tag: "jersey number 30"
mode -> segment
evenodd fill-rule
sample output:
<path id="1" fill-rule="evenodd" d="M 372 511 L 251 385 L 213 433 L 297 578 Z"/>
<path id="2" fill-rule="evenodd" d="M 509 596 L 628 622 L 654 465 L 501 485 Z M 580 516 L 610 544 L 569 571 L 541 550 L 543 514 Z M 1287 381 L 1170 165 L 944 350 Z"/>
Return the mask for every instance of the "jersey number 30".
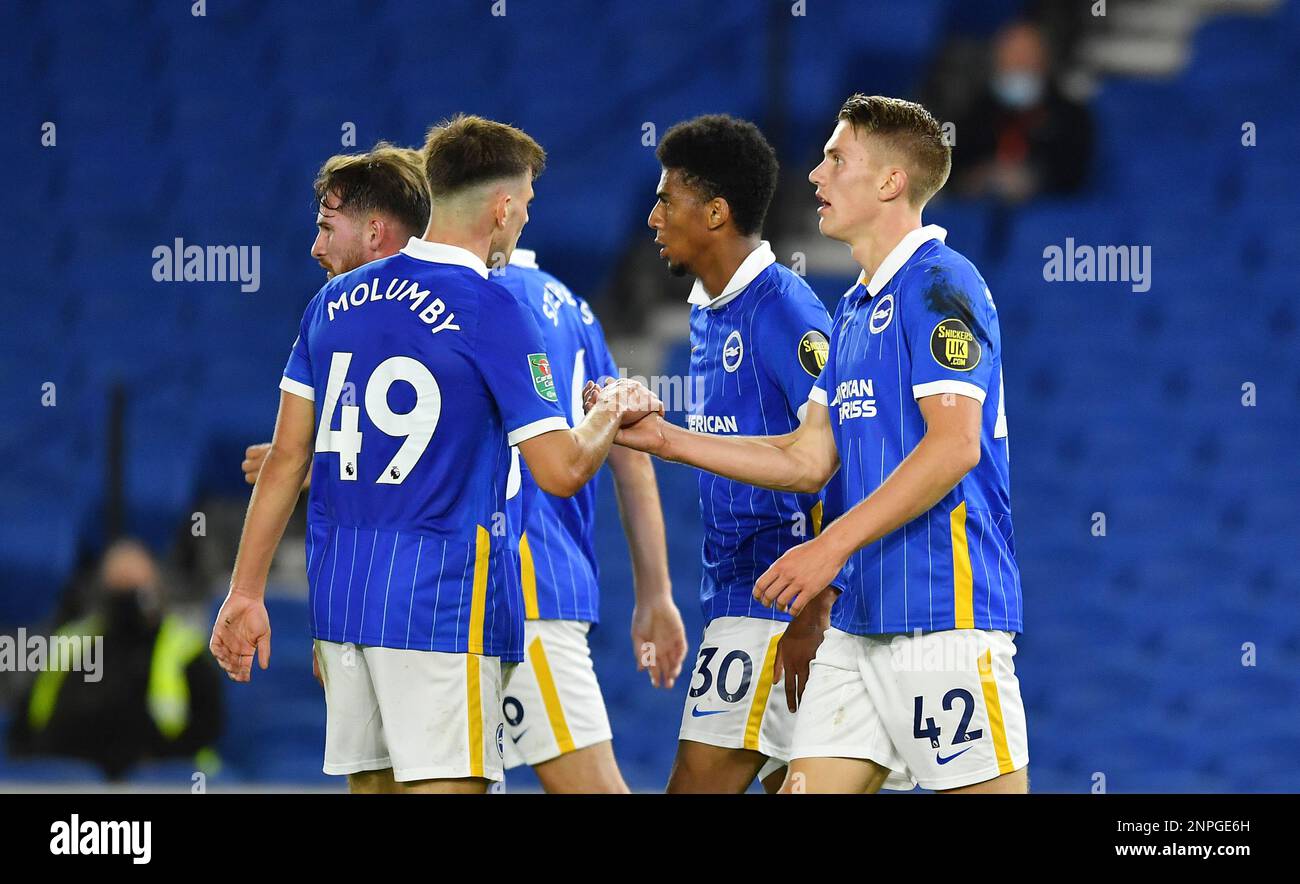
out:
<path id="1" fill-rule="evenodd" d="M 439 421 L 441 409 L 441 390 L 429 369 L 417 360 L 404 356 L 393 356 L 378 365 L 364 384 L 364 406 L 370 420 L 381 432 L 394 437 L 404 437 L 404 441 L 375 481 L 380 484 L 401 484 L 424 453 Z M 335 352 L 332 356 L 323 409 L 315 444 L 315 452 L 339 453 L 339 479 L 345 481 L 356 481 L 359 470 L 358 457 L 363 441 L 359 426 L 360 407 L 354 404 L 338 405 L 353 354 L 348 352 Z M 388 406 L 388 392 L 396 381 L 403 381 L 415 388 L 416 404 L 411 411 L 399 415 Z M 331 429 L 336 406 L 340 412 L 339 430 Z"/>

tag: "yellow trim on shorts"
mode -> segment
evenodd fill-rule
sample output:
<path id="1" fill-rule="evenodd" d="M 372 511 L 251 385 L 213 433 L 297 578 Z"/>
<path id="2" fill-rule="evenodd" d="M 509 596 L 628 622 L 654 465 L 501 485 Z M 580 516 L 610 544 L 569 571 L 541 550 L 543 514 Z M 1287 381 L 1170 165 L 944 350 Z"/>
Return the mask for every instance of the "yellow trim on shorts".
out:
<path id="1" fill-rule="evenodd" d="M 950 512 L 950 527 L 953 563 L 954 597 L 954 627 L 958 629 L 967 629 L 974 628 L 974 615 L 972 571 L 966 531 L 966 504 L 965 500 Z"/>
<path id="2" fill-rule="evenodd" d="M 812 533 L 814 537 L 820 535 L 823 523 L 823 514 L 824 512 L 823 501 L 818 500 L 811 509 L 810 513 L 812 524 Z"/>
<path id="3" fill-rule="evenodd" d="M 484 626 L 491 542 L 489 532 L 482 526 L 477 524 L 475 558 L 472 595 L 468 636 L 468 654 L 483 654 Z"/>
<path id="4" fill-rule="evenodd" d="M 465 658 L 466 662 L 466 682 L 468 714 L 468 746 L 470 766 L 470 777 L 484 778 L 484 745 L 481 686 L 480 681 L 480 657 L 474 654 L 466 654 Z"/>
<path id="5" fill-rule="evenodd" d="M 979 659 L 978 664 L 982 691 L 1000 775 L 1014 772 L 1014 765 L 1009 751 L 999 695 L 991 660 L 991 649 L 987 649 Z"/>
<path id="6" fill-rule="evenodd" d="M 529 620 L 536 620 L 540 618 L 534 563 L 527 532 L 522 532 L 520 542 L 521 576 L 525 608 L 525 618 Z"/>
<path id="7" fill-rule="evenodd" d="M 528 648 L 528 655 L 542 696 L 548 719 L 560 753 L 565 754 L 574 751 L 575 747 L 542 643 L 540 636 L 535 638 Z"/>
<path id="8" fill-rule="evenodd" d="M 748 716 L 744 738 L 744 749 L 759 751 L 759 734 L 764 713 L 773 684 L 774 664 L 777 646 L 784 630 L 770 638 L 768 647 L 763 660 L 762 669 Z"/>

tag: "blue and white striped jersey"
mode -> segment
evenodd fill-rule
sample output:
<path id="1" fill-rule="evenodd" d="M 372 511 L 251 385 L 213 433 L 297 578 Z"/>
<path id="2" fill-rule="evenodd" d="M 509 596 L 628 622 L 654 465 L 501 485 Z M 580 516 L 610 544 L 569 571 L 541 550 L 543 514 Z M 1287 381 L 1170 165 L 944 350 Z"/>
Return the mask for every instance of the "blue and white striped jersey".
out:
<path id="1" fill-rule="evenodd" d="M 864 635 L 964 628 L 1022 631 L 1021 588 L 1011 519 L 1007 432 L 1003 399 L 1000 330 L 994 301 L 982 277 L 970 262 L 943 243 L 947 232 L 932 224 L 909 233 L 884 260 L 869 282 L 862 278 L 844 296 L 837 309 L 826 366 L 809 399 L 827 406 L 841 463 L 842 513 L 871 495 L 917 445 L 927 429 L 917 400 L 944 393 L 974 398 L 983 405 L 980 462 L 932 510 L 852 555 L 847 589 L 832 610 L 832 624 L 843 631 Z"/>
<path id="2" fill-rule="evenodd" d="M 799 425 L 808 396 L 826 358 L 830 318 L 824 306 L 800 276 L 777 263 L 768 242 L 763 242 L 740 266 L 721 294 L 711 300 L 699 281 L 690 295 L 691 389 L 702 394 L 693 398 L 686 426 L 692 431 L 733 435 L 778 435 L 793 431 Z M 822 507 L 819 495 L 774 492 L 701 471 L 699 481 L 703 525 L 701 602 L 706 623 L 723 616 L 742 616 L 789 621 L 789 615 L 757 603 L 751 595 L 756 581 L 780 555 L 820 531 Z"/>
<path id="3" fill-rule="evenodd" d="M 394 648 L 469 653 L 522 660 L 523 612 L 517 585 L 509 579 L 509 526 L 504 514 L 511 445 L 569 425 L 559 403 L 540 330 L 532 314 L 510 293 L 489 279 L 484 262 L 466 250 L 413 238 L 399 254 L 364 265 L 329 281 L 307 306 L 280 388 L 314 401 L 318 423 L 308 508 L 307 562 L 313 636 L 323 640 Z"/>
<path id="4" fill-rule="evenodd" d="M 558 498 L 538 489 L 524 461 L 518 460 L 524 529 L 519 545 L 522 590 L 526 619 L 572 620 L 595 623 L 599 616 L 599 591 L 594 539 L 596 497 L 599 477 L 595 477 L 571 498 Z M 532 310 L 540 328 L 562 406 L 567 409 L 574 426 L 583 419 L 582 390 L 587 381 L 619 376 L 599 323 L 585 300 L 575 297 L 563 283 L 538 267 L 534 252 L 516 248 L 508 265 L 492 277 Z"/>

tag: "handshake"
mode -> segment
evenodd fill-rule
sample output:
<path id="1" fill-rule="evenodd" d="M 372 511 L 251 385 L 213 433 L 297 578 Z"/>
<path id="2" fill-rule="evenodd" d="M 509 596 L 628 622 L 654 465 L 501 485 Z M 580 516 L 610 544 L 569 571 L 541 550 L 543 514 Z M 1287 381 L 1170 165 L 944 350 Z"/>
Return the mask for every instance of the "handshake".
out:
<path id="1" fill-rule="evenodd" d="M 627 429 L 652 414 L 662 416 L 665 412 L 664 403 L 641 383 L 627 378 L 617 379 L 606 377 L 602 386 L 593 381 L 588 381 L 583 390 L 584 411 L 590 413 L 593 409 L 600 408 L 616 413 L 619 417 L 621 429 Z"/>

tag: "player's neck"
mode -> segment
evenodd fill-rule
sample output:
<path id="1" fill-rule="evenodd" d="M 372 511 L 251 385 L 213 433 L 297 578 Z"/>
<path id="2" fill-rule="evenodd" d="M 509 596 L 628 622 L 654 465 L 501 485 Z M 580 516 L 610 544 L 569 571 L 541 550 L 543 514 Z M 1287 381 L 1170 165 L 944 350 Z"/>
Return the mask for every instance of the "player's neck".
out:
<path id="1" fill-rule="evenodd" d="M 855 261 L 861 266 L 869 280 L 891 252 L 908 233 L 921 227 L 921 219 L 919 211 L 913 212 L 909 211 L 879 218 L 873 226 L 851 242 L 851 253 Z"/>
<path id="2" fill-rule="evenodd" d="M 489 265 L 492 238 L 490 233 L 480 236 L 461 228 L 445 225 L 438 225 L 431 222 L 421 238 L 430 242 L 440 243 L 465 249 L 481 259 L 485 265 Z"/>
<path id="3" fill-rule="evenodd" d="M 721 294 L 743 262 L 761 244 L 761 238 L 757 234 L 749 237 L 730 237 L 721 241 L 701 257 L 698 264 L 694 269 L 709 296 L 715 298 Z"/>

